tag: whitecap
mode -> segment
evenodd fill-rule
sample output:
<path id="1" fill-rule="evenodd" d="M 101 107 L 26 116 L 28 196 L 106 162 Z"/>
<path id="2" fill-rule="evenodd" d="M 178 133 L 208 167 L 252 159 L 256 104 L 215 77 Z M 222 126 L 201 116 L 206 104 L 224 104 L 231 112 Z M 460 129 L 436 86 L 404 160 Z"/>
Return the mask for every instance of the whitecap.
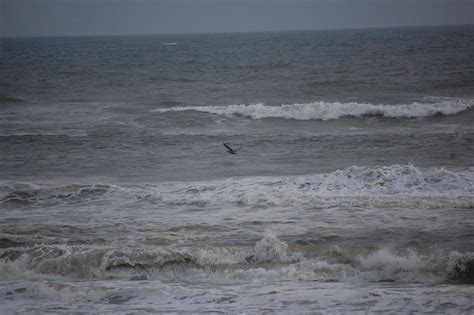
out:
<path id="1" fill-rule="evenodd" d="M 243 104 L 237 105 L 238 104 L 223 106 L 182 106 L 167 108 L 162 108 L 151 110 L 154 112 L 164 113 L 169 112 L 194 111 L 226 116 L 235 116 L 253 119 L 276 118 L 300 120 L 328 120 L 337 119 L 346 116 L 354 117 L 369 116 L 380 116 L 388 118 L 416 118 L 427 117 L 437 115 L 450 115 L 458 113 L 471 108 L 474 104 L 474 99 L 452 98 L 438 98 L 437 100 L 425 103 L 419 102 L 414 102 L 410 104 L 399 104 L 391 105 L 351 102 L 345 103 L 320 101 L 308 103 L 285 104 L 278 106 L 271 106 L 260 103 L 247 105 Z"/>

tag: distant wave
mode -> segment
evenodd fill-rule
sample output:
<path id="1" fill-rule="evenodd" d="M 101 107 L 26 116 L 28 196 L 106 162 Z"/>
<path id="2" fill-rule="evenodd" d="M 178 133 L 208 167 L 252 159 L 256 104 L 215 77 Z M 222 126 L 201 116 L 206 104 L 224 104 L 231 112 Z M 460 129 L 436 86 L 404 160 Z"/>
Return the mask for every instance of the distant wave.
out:
<path id="1" fill-rule="evenodd" d="M 18 183 L 16 184 L 6 184 L 0 186 L 3 190 L 8 192 L 0 199 L 0 203 L 4 206 L 22 206 L 36 204 L 47 205 L 56 204 L 62 202 L 72 202 L 80 200 L 84 201 L 88 199 L 103 196 L 108 193 L 112 192 L 118 188 L 117 186 L 97 184 L 87 185 L 76 184 L 60 186 L 37 185 L 35 184 Z"/>
<path id="2" fill-rule="evenodd" d="M 78 133 L 74 134 L 74 133 L 69 134 L 61 133 L 52 133 L 47 132 L 43 133 L 39 133 L 19 132 L 13 132 L 9 133 L 0 133 L 0 138 L 27 138 L 48 137 L 86 137 L 89 135 L 85 133 Z"/>
<path id="3" fill-rule="evenodd" d="M 237 116 L 252 119 L 277 118 L 300 120 L 328 120 L 335 119 L 346 116 L 356 117 L 367 116 L 380 116 L 390 118 L 413 118 L 426 117 L 436 115 L 452 115 L 471 108 L 474 104 L 474 100 L 470 99 L 454 98 L 442 98 L 432 102 L 423 103 L 415 102 L 410 104 L 388 105 L 378 105 L 367 103 L 350 102 L 348 103 L 317 101 L 319 102 L 274 106 L 269 106 L 261 103 L 248 105 L 206 106 L 184 106 L 152 110 L 156 112 L 164 113 L 169 112 L 194 111 L 227 116 Z"/>
<path id="4" fill-rule="evenodd" d="M 15 96 L 11 95 L 0 94 L 0 103 L 4 102 L 7 103 L 18 103 L 27 102 L 27 100 L 20 97 Z"/>

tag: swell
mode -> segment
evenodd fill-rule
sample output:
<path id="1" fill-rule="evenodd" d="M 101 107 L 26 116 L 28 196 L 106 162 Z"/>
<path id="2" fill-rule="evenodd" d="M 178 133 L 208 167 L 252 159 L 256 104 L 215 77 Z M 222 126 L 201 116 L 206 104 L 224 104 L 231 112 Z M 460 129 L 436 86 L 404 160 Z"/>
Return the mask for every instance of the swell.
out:
<path id="1" fill-rule="evenodd" d="M 17 132 L 13 132 L 11 133 L 4 133 L 0 134 L 0 141 L 8 143 L 9 142 L 13 143 L 30 142 L 34 142 L 39 140 L 48 139 L 66 140 L 70 138 L 85 137 L 89 135 L 85 133 L 66 134 L 60 133 L 39 133 Z"/>
<path id="2" fill-rule="evenodd" d="M 0 103 L 22 103 L 27 102 L 27 100 L 20 97 L 9 94 L 0 94 Z"/>
<path id="3" fill-rule="evenodd" d="M 112 192 L 117 188 L 116 186 L 104 184 L 94 184 L 90 185 L 84 184 L 75 184 L 58 186 L 40 185 L 25 183 L 16 183 L 14 184 L 6 184 L 2 185 L 0 191 L 4 193 L 0 200 L 0 201 L 3 206 L 21 206 L 38 204 L 36 205 L 51 205 L 63 202 L 76 202 L 80 200 L 94 199 L 100 197 L 104 197 L 107 193 Z"/>
<path id="4" fill-rule="evenodd" d="M 411 249 L 395 250 L 387 247 L 371 248 L 328 245 L 311 248 L 306 248 L 282 241 L 271 233 L 267 233 L 253 246 L 236 246 L 201 248 L 131 247 L 95 247 L 59 245 L 9 248 L 0 250 L 0 274 L 5 280 L 48 279 L 62 277 L 77 279 L 128 279 L 133 278 L 172 281 L 178 279 L 184 281 L 230 281 L 279 280 L 342 281 L 353 280 L 365 282 L 375 282 L 474 283 L 474 252 L 461 253 L 455 251 L 444 253 L 431 252 L 423 254 Z"/>
<path id="5" fill-rule="evenodd" d="M 437 115 L 453 115 L 469 109 L 474 105 L 474 100 L 470 99 L 456 98 L 439 98 L 431 102 L 416 102 L 409 104 L 388 105 L 365 103 L 352 102 L 346 103 L 317 101 L 319 102 L 308 103 L 286 104 L 278 106 L 270 106 L 260 103 L 256 104 L 244 105 L 212 106 L 182 106 L 167 108 L 154 109 L 153 112 L 164 113 L 170 112 L 193 111 L 218 115 L 243 117 L 251 119 L 280 118 L 284 119 L 305 120 L 330 120 L 345 117 L 381 116 L 388 118 L 416 118 L 427 117 Z"/>

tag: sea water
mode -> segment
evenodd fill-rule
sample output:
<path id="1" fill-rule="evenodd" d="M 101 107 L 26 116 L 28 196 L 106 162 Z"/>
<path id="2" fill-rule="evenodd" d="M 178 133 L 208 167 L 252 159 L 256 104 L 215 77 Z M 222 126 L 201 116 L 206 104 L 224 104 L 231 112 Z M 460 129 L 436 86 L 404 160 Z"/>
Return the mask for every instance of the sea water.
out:
<path id="1" fill-rule="evenodd" d="M 474 313 L 474 26 L 254 33 L 50 38 L 2 38 L 0 44 L 0 313 L 86 312 L 141 313 L 151 312 L 312 313 L 402 312 Z M 242 147 L 236 155 L 227 154 L 224 142 L 235 148 Z"/>

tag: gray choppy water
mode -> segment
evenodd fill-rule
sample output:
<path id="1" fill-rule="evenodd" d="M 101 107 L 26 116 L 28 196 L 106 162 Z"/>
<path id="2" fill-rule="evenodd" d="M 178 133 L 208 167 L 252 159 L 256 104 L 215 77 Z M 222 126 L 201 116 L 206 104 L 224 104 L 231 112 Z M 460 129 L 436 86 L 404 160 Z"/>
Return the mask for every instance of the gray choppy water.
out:
<path id="1" fill-rule="evenodd" d="M 1 39 L 0 80 L 0 275 L 1 312 L 71 312 L 188 312 L 203 311 L 244 312 L 473 312 L 474 230 L 473 208 L 474 202 L 474 101 L 473 26 L 368 30 L 268 33 L 24 39 Z M 235 155 L 226 154 L 222 142 L 244 147 Z"/>

